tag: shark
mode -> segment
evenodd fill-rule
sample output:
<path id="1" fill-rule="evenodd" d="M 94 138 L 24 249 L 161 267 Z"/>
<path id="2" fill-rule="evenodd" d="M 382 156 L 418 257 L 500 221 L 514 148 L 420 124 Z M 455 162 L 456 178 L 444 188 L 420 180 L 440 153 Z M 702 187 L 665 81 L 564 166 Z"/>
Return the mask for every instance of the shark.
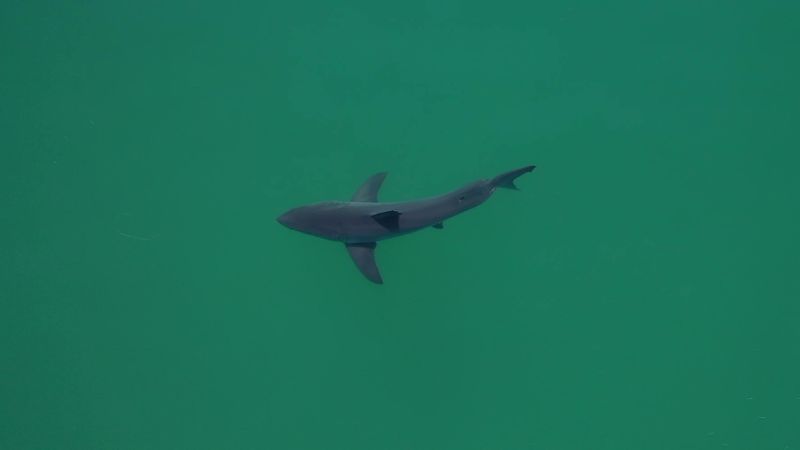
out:
<path id="1" fill-rule="evenodd" d="M 536 165 L 530 165 L 502 173 L 492 178 L 474 181 L 452 191 L 436 196 L 421 199 L 393 202 L 380 202 L 377 195 L 388 173 L 378 172 L 362 183 L 349 201 L 325 201 L 293 208 L 277 217 L 277 222 L 290 229 L 321 238 L 343 243 L 356 266 L 369 281 L 378 284 L 384 283 L 375 259 L 377 242 L 429 228 L 442 229 L 444 221 L 478 206 L 488 200 L 498 188 L 519 190 L 514 181 L 518 177 L 535 169 Z"/>

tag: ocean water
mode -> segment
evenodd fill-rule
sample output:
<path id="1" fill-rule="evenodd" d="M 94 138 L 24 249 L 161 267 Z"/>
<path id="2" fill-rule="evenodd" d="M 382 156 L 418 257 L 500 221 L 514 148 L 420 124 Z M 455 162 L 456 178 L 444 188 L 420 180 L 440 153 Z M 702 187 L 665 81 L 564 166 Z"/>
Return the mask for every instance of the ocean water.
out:
<path id="1" fill-rule="evenodd" d="M 281 449 L 491 449 L 710 449 L 779 450 L 800 448 L 800 270 L 798 152 L 800 5 L 791 1 L 417 2 L 53 2 L 4 0 L 0 11 L 0 449 Z M 386 284 L 373 286 L 358 273 L 342 246 L 288 230 L 274 221 L 287 208 L 322 200 L 347 199 L 369 174 L 390 171 L 381 198 L 399 200 L 434 195 L 530 163 L 539 168 L 519 179 L 520 192 L 500 191 L 488 202 L 433 229 L 381 243 L 376 253 Z"/>

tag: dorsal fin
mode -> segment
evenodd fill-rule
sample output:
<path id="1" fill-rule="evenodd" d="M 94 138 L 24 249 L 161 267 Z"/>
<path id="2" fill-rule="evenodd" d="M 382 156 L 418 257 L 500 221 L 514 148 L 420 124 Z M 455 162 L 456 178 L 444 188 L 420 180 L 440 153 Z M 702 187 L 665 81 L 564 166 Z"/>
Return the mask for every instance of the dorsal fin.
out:
<path id="1" fill-rule="evenodd" d="M 354 194 L 351 199 L 351 201 L 358 202 L 378 202 L 378 192 L 388 172 L 380 172 L 372 176 L 365 181 Z"/>
<path id="2" fill-rule="evenodd" d="M 383 281 L 378 268 L 375 262 L 374 255 L 374 250 L 376 246 L 375 242 L 366 243 L 346 244 L 346 247 L 351 257 L 362 274 L 371 281 L 378 284 L 382 284 Z"/>
<path id="3" fill-rule="evenodd" d="M 399 217 L 401 213 L 395 210 L 391 210 L 372 215 L 371 217 L 378 223 L 385 228 L 391 231 L 397 231 L 399 228 Z"/>

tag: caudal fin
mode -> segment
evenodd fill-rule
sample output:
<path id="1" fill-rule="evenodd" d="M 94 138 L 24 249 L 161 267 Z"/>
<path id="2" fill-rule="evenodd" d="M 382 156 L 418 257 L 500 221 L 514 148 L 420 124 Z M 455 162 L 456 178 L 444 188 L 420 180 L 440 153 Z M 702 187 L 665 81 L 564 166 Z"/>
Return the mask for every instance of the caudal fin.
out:
<path id="1" fill-rule="evenodd" d="M 490 182 L 493 187 L 500 187 L 514 190 L 518 190 L 517 186 L 514 184 L 514 180 L 525 173 L 531 172 L 535 169 L 536 165 L 530 165 L 524 167 L 501 174 L 493 178 Z"/>

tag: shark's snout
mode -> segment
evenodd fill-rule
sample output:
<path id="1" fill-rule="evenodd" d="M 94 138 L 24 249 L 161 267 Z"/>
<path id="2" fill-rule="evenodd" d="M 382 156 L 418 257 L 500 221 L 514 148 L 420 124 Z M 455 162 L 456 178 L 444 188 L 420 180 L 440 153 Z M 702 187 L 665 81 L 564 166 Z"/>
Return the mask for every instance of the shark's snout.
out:
<path id="1" fill-rule="evenodd" d="M 289 228 L 295 228 L 296 226 L 295 221 L 296 223 L 295 217 L 294 210 L 290 210 L 276 218 L 277 222 Z"/>
<path id="2" fill-rule="evenodd" d="M 338 220 L 335 214 L 331 214 L 330 205 L 326 203 L 302 206 L 287 211 L 276 218 L 277 222 L 290 229 L 304 233 L 328 239 L 336 240 L 340 240 L 341 231 L 336 226 Z"/>

